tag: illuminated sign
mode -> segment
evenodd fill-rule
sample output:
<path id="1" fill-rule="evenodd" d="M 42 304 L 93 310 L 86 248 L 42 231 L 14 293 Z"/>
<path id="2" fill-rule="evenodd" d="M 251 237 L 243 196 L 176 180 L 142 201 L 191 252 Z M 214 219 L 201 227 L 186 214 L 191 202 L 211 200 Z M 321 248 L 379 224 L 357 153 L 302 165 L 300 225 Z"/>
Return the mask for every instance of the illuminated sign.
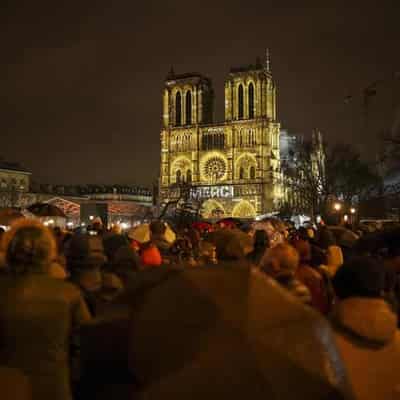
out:
<path id="1" fill-rule="evenodd" d="M 190 197 L 194 199 L 209 198 L 234 198 L 234 187 L 226 185 L 224 186 L 205 186 L 195 187 L 191 188 L 190 193 Z"/>

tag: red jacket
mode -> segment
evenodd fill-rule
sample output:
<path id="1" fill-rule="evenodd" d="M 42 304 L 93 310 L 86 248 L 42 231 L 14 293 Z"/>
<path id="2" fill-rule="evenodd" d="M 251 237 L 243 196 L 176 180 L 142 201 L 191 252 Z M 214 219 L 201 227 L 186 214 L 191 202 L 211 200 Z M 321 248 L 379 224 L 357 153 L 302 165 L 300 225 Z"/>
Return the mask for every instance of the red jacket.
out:
<path id="1" fill-rule="evenodd" d="M 330 310 L 329 302 L 324 280 L 320 273 L 308 265 L 306 264 L 300 264 L 300 265 L 296 272 L 295 277 L 300 281 L 310 290 L 312 299 L 312 306 L 323 314 L 327 314 Z"/>

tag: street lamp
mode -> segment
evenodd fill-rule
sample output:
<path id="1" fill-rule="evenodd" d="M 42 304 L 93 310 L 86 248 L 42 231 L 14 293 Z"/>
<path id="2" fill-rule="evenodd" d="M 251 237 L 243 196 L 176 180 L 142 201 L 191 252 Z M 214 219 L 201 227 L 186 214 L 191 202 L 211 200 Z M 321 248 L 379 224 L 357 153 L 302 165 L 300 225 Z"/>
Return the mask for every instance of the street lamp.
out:
<path id="1" fill-rule="evenodd" d="M 351 223 L 354 224 L 355 222 L 355 215 L 357 210 L 355 209 L 357 208 L 351 207 L 350 209 L 351 219 Z"/>
<path id="2" fill-rule="evenodd" d="M 335 211 L 339 211 L 341 208 L 341 204 L 337 202 L 335 203 L 334 203 L 333 207 Z"/>
<path id="3" fill-rule="evenodd" d="M 334 216 L 337 225 L 340 225 L 341 218 L 340 213 L 341 207 L 342 209 L 342 204 L 340 202 L 336 202 L 333 204 Z"/>

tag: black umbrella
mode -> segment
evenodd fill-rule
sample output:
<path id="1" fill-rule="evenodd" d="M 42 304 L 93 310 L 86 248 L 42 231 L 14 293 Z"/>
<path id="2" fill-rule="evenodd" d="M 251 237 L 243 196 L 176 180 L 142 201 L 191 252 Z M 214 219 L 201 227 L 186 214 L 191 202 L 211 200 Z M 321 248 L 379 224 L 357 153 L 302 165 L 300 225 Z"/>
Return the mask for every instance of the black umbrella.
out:
<path id="1" fill-rule="evenodd" d="M 131 365 L 141 385 L 138 397 L 149 400 L 165 398 L 182 399 L 276 399 L 351 399 L 347 379 L 328 324 L 323 318 L 304 306 L 260 272 L 255 272 L 246 267 L 241 267 L 237 266 L 190 269 L 183 271 L 173 271 L 149 289 L 141 292 L 141 304 L 133 310 Z"/>
<path id="2" fill-rule="evenodd" d="M 333 233 L 336 239 L 337 244 L 340 246 L 344 247 L 349 248 L 353 247 L 359 238 L 355 233 L 348 229 L 344 227 L 340 226 L 328 226 L 327 228 Z"/>
<path id="3" fill-rule="evenodd" d="M 66 217 L 63 211 L 59 208 L 51 204 L 47 203 L 37 203 L 33 204 L 27 208 L 31 213 L 38 217 L 57 217 L 66 218 Z"/>
<path id="4" fill-rule="evenodd" d="M 388 252 L 393 255 L 400 253 L 400 230 L 399 228 L 387 230 L 374 232 L 363 235 L 358 241 L 355 248 L 359 251 L 365 253 L 377 253 Z"/>

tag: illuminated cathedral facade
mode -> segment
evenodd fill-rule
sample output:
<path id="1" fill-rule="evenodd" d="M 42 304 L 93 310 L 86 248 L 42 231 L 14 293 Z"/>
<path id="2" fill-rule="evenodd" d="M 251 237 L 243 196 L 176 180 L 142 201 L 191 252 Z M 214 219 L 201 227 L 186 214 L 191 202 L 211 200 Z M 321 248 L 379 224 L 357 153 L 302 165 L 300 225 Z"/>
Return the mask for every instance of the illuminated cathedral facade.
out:
<path id="1" fill-rule="evenodd" d="M 225 117 L 222 123 L 213 123 L 213 109 L 214 93 L 210 79 L 198 73 L 177 75 L 172 70 L 167 77 L 163 94 L 163 106 L 161 142 L 160 201 L 166 202 L 179 198 L 183 187 L 190 198 L 201 203 L 201 214 L 206 218 L 236 217 L 250 218 L 278 210 L 282 198 L 279 143 L 280 126 L 276 113 L 276 87 L 271 75 L 269 56 L 263 64 L 258 60 L 256 64 L 241 68 L 231 68 L 225 82 Z"/>

